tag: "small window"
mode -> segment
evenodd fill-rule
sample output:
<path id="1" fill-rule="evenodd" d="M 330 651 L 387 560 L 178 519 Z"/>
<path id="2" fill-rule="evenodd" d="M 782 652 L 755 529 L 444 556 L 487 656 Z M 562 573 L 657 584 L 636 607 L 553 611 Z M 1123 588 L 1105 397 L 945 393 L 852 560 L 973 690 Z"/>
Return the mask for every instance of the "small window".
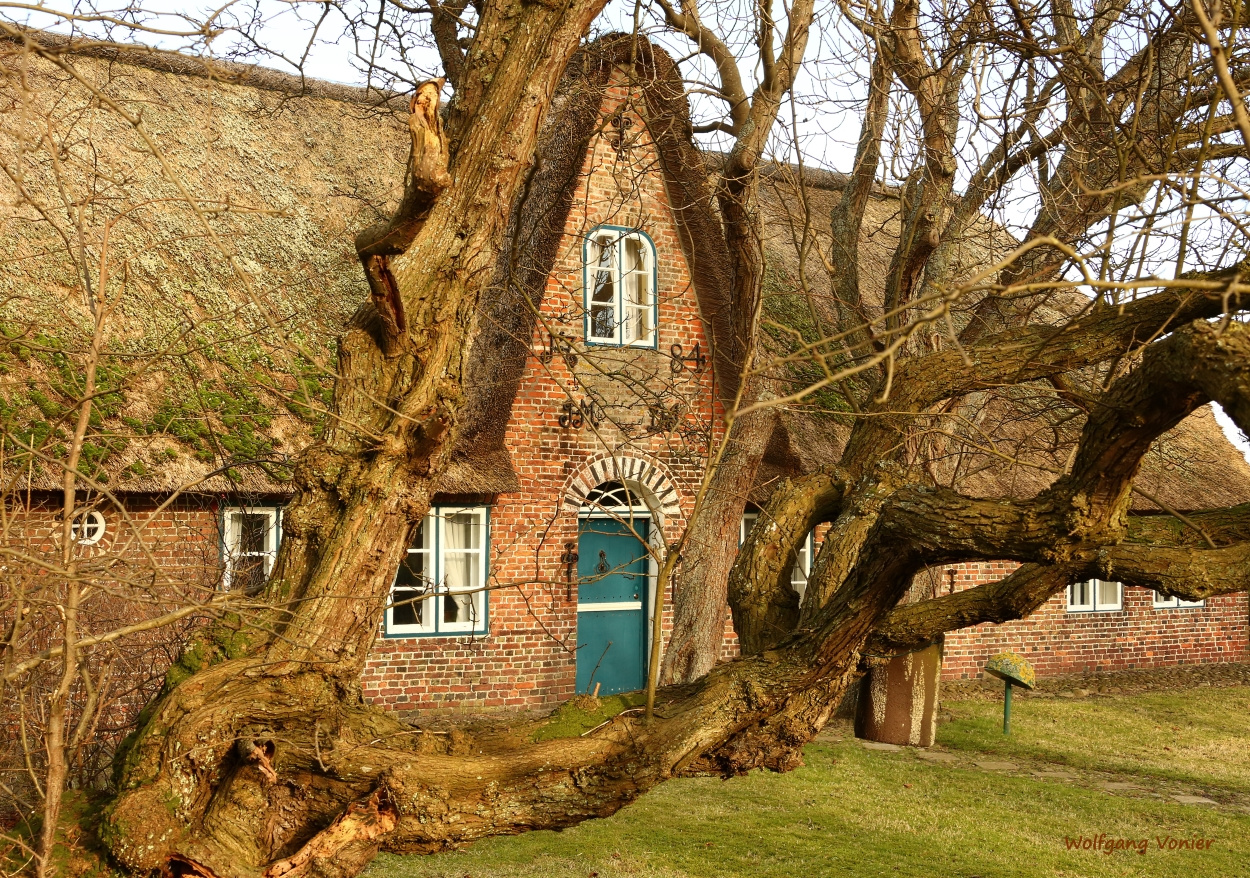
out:
<path id="1" fill-rule="evenodd" d="M 588 236 L 585 247 L 584 281 L 586 321 L 585 338 L 589 343 L 652 347 L 657 346 L 655 286 L 655 251 L 650 239 L 643 233 L 601 226 Z"/>
<path id="2" fill-rule="evenodd" d="M 798 548 L 796 561 L 791 573 L 791 586 L 797 593 L 801 602 L 804 596 L 807 585 L 813 551 L 813 533 L 809 532 Z M 743 516 L 740 528 L 740 535 L 739 546 L 744 543 L 748 535 L 758 521 L 759 512 L 746 512 Z"/>
<path id="3" fill-rule="evenodd" d="M 81 545 L 89 546 L 98 544 L 105 534 L 106 530 L 106 522 L 104 516 L 97 510 L 88 510 L 77 515 L 71 523 L 71 538 Z"/>
<path id="4" fill-rule="evenodd" d="M 396 576 L 385 616 L 385 635 L 390 636 L 485 634 L 487 630 L 486 564 L 488 516 L 486 507 L 440 508 L 431 510 L 418 526 Z"/>
<path id="5" fill-rule="evenodd" d="M 1117 611 L 1122 609 L 1122 586 L 1120 582 L 1093 579 L 1072 584 L 1067 589 L 1067 611 L 1072 612 L 1090 612 Z"/>
<path id="6" fill-rule="evenodd" d="M 1153 593 L 1153 607 L 1157 609 L 1184 608 L 1195 608 L 1205 606 L 1205 600 L 1194 601 L 1190 601 L 1155 590 Z"/>
<path id="7" fill-rule="evenodd" d="M 262 588 L 272 571 L 280 539 L 280 510 L 276 507 L 228 507 L 223 512 L 223 554 L 224 566 L 223 587 L 228 590 L 254 594 Z"/>

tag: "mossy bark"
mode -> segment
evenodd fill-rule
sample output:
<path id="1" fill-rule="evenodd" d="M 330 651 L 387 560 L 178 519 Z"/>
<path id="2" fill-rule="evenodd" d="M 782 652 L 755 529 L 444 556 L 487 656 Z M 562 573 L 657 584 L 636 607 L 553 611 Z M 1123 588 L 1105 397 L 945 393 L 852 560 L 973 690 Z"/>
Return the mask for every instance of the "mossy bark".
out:
<path id="1" fill-rule="evenodd" d="M 1010 376 L 1025 382 L 1096 363 L 1223 305 L 1157 296 L 1075 321 L 1058 342 L 1050 328 L 1012 330 L 958 355 L 936 354 L 899 369 L 894 393 L 856 426 L 838 470 L 778 492 L 763 518 L 775 527 L 775 549 L 765 552 L 763 529 L 748 547 L 731 600 L 746 654 L 689 683 L 660 691 L 653 720 L 621 715 L 590 735 L 533 742 L 522 736 L 425 734 L 361 703 L 358 681 L 411 527 L 427 512 L 434 478 L 449 456 L 478 308 L 557 80 L 603 2 L 485 4 L 448 119 L 445 150 L 430 103 L 413 105 L 414 161 L 400 216 L 359 243 L 373 294 L 342 340 L 331 427 L 300 462 L 281 555 L 266 593 L 276 607 L 239 650 L 237 640 L 223 638 L 166 688 L 126 750 L 118 771 L 119 791 L 102 821 L 104 838 L 117 861 L 132 871 L 237 878 L 356 874 L 379 848 L 428 852 L 491 835 L 565 826 L 611 813 L 659 782 L 679 774 L 793 768 L 805 743 L 823 726 L 856 669 L 861 651 L 888 613 L 905 638 L 934 626 L 968 624 L 985 608 L 901 621 L 890 613 L 922 566 L 967 558 L 1014 558 L 1068 570 L 1090 570 L 1133 529 L 1126 497 L 1149 442 L 1207 399 L 1217 397 L 1244 428 L 1250 421 L 1245 329 L 1199 324 L 1174 334 L 1108 391 L 1105 409 L 1088 424 L 1070 473 L 1036 499 L 1012 503 L 971 499 L 929 485 L 904 460 L 902 440 L 928 406 Z M 834 520 L 799 612 L 782 595 L 796 540 L 824 516 Z M 724 536 L 729 518 L 719 512 L 711 532 Z M 746 272 L 740 282 L 758 291 L 760 276 Z"/>

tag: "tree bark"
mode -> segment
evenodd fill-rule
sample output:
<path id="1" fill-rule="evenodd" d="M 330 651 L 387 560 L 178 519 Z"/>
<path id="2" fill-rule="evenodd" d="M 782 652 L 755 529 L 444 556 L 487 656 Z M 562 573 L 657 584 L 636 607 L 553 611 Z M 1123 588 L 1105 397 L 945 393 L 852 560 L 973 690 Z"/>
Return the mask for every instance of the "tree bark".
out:
<path id="1" fill-rule="evenodd" d="M 532 156 L 537 134 L 559 78 L 604 0 L 558 4 L 491 4 L 482 8 L 472 49 L 480 63 L 465 72 L 443 133 L 437 108 L 438 83 L 419 88 L 410 122 L 413 143 L 405 194 L 394 220 L 358 241 L 373 296 L 343 338 L 330 428 L 323 443 L 310 449 L 299 464 L 282 550 L 265 595 L 280 609 L 246 632 L 216 629 L 205 639 L 220 662 L 163 691 L 119 759 L 119 794 L 108 810 L 103 833 L 114 855 L 128 869 L 206 875 L 257 875 L 282 858 L 286 873 L 353 874 L 377 849 L 392 800 L 367 798 L 379 789 L 377 773 L 321 773 L 281 792 L 272 779 L 289 766 L 290 742 L 311 740 L 312 751 L 343 746 L 373 739 L 370 728 L 396 732 L 398 724 L 359 708 L 358 680 L 410 532 L 428 510 L 433 479 L 450 452 L 465 363 L 476 329 L 477 306 L 496 261 L 511 205 Z M 318 837 L 318 830 L 337 820 L 341 829 Z"/>
<path id="2" fill-rule="evenodd" d="M 748 495 L 755 482 L 768 440 L 777 419 L 772 412 L 759 410 L 734 423 L 725 454 L 712 475 L 703 501 L 691 518 L 683 545 L 674 608 L 673 630 L 664 654 L 660 682 L 665 685 L 694 681 L 704 675 L 720 660 L 723 649 L 725 626 L 729 616 L 728 582 Z"/>

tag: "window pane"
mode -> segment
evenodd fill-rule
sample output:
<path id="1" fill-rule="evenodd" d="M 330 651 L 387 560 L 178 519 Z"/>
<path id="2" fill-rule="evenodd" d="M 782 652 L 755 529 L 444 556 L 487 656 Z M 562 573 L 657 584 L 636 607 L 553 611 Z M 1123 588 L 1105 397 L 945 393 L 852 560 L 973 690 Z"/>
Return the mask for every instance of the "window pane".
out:
<path id="1" fill-rule="evenodd" d="M 1097 580 L 1098 586 L 1098 605 L 1101 607 L 1118 607 L 1120 602 L 1119 596 L 1120 584 L 1117 582 L 1110 582 Z"/>
<path id="2" fill-rule="evenodd" d="M 432 631 L 432 612 L 433 572 L 431 545 L 434 530 L 428 517 L 418 525 L 413 534 L 409 548 L 400 564 L 392 590 L 388 624 L 396 627 L 403 626 L 420 627 Z"/>
<path id="3" fill-rule="evenodd" d="M 267 552 L 267 539 L 269 527 L 269 516 L 260 514 L 242 513 L 234 513 L 234 517 L 237 535 L 236 546 L 236 552 L 240 554 Z"/>
<path id="4" fill-rule="evenodd" d="M 433 547 L 433 535 L 434 528 L 431 520 L 431 516 L 427 515 L 417 527 L 413 535 L 410 545 L 410 550 L 430 551 Z M 424 570 L 428 569 L 423 567 Z"/>
<path id="5" fill-rule="evenodd" d="M 642 271 L 645 267 L 644 245 L 641 238 L 632 235 L 622 239 L 623 249 L 623 258 L 622 273 L 633 273 Z"/>
<path id="6" fill-rule="evenodd" d="M 758 513 L 747 513 L 743 515 L 740 543 L 744 543 L 746 539 L 758 521 Z"/>
<path id="7" fill-rule="evenodd" d="M 266 559 L 264 555 L 249 555 L 238 558 L 235 562 L 230 582 L 231 590 L 235 591 L 242 590 L 246 593 L 251 594 L 259 590 L 264 584 L 266 577 Z"/>
<path id="8" fill-rule="evenodd" d="M 593 339 L 616 341 L 618 325 L 621 319 L 618 312 L 620 305 L 617 286 L 619 267 L 617 263 L 618 241 L 616 235 L 606 235 L 592 239 L 588 253 L 588 263 L 591 269 L 587 282 L 590 286 L 589 295 L 589 336 Z"/>
<path id="9" fill-rule="evenodd" d="M 612 272 L 603 270 L 597 270 L 594 275 L 591 299 L 592 303 L 612 305 L 615 299 L 615 292 Z"/>
<path id="10" fill-rule="evenodd" d="M 477 614 L 473 612 L 473 595 L 465 594 L 450 594 L 443 596 L 443 615 L 442 622 L 448 625 L 470 626 L 475 622 Z"/>
<path id="11" fill-rule="evenodd" d="M 647 246 L 641 238 L 636 236 L 623 239 L 623 256 L 622 277 L 624 301 L 626 316 L 625 342 L 649 341 L 652 334 L 651 316 L 652 306 L 651 275 L 647 257 Z"/>
<path id="12" fill-rule="evenodd" d="M 455 551 L 467 549 L 478 549 L 482 548 L 481 518 L 478 514 L 471 512 L 460 512 L 445 517 L 443 523 L 443 536 L 445 548 L 449 551 Z"/>
<path id="13" fill-rule="evenodd" d="M 592 306 L 590 318 L 590 334 L 592 338 L 615 340 L 616 322 L 615 309 L 610 306 L 597 306 Z"/>
<path id="14" fill-rule="evenodd" d="M 1069 607 L 1075 609 L 1088 609 L 1092 608 L 1092 580 L 1072 584 L 1069 589 Z"/>
<path id="15" fill-rule="evenodd" d="M 616 247 L 616 243 L 611 239 L 600 239 L 594 246 L 598 256 L 591 262 L 595 267 L 593 274 L 591 302 L 611 305 L 615 304 L 615 286 L 614 281 L 616 273 L 613 263 Z"/>
<path id="16" fill-rule="evenodd" d="M 421 600 L 422 596 L 426 594 L 425 590 L 412 590 L 395 588 L 392 597 L 392 625 L 404 625 L 420 626 L 425 624 L 427 600 Z"/>
<path id="17" fill-rule="evenodd" d="M 476 624 L 481 618 L 481 571 L 480 562 L 482 543 L 481 517 L 474 513 L 464 512 L 445 516 L 442 527 L 443 557 L 443 581 L 449 594 L 443 597 L 442 623 L 468 627 Z M 473 592 L 464 595 L 455 592 Z"/>
<path id="18" fill-rule="evenodd" d="M 792 584 L 796 585 L 800 583 L 805 586 L 807 579 L 808 562 L 807 555 L 807 542 L 805 538 L 797 554 L 797 558 L 794 566 L 792 570 Z"/>
<path id="19" fill-rule="evenodd" d="M 624 343 L 647 342 L 651 340 L 651 331 L 650 308 L 638 308 L 631 306 L 626 306 L 625 321 L 622 334 Z"/>
<path id="20" fill-rule="evenodd" d="M 421 551 L 409 551 L 400 566 L 394 587 L 426 590 L 432 582 L 428 565 L 428 553 Z"/>
<path id="21" fill-rule="evenodd" d="M 591 263 L 602 270 L 606 270 L 610 273 L 614 267 L 613 260 L 615 254 L 616 240 L 615 236 L 605 235 L 593 240 L 592 245 Z"/>
<path id="22" fill-rule="evenodd" d="M 431 594 L 433 585 L 430 567 L 430 552 L 423 550 L 410 550 L 401 563 L 392 592 L 391 624 L 398 626 L 424 626 L 430 623 L 430 599 L 418 600 L 424 596 Z"/>

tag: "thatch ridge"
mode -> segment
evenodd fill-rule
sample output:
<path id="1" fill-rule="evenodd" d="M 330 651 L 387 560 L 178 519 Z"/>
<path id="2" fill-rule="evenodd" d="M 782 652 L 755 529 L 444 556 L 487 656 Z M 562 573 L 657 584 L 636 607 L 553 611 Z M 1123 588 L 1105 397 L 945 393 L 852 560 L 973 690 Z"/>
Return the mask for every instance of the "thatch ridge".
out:
<path id="1" fill-rule="evenodd" d="M 280 93 L 295 97 L 307 97 L 380 107 L 396 112 L 407 113 L 407 99 L 405 95 L 373 88 L 321 80 L 284 72 L 267 66 L 219 59 L 169 50 L 138 43 L 124 43 L 75 37 L 22 27 L 24 38 L 13 34 L 0 34 L 0 42 L 21 48 L 26 43 L 51 55 L 65 55 L 140 67 L 181 77 L 193 77 Z"/>

